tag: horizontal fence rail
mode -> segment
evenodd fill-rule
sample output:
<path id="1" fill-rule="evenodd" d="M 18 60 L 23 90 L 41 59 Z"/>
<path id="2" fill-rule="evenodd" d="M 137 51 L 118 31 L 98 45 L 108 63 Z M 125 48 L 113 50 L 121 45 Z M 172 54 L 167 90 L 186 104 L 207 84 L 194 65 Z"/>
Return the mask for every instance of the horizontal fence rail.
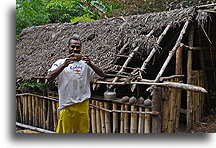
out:
<path id="1" fill-rule="evenodd" d="M 130 104 L 115 101 L 90 98 L 90 119 L 91 127 L 90 132 L 95 133 L 151 133 L 152 129 L 151 128 L 151 116 L 159 114 L 156 112 L 152 112 L 150 107 L 130 105 Z M 21 94 L 16 94 L 16 123 L 19 123 L 18 126 L 21 124 L 26 126 L 24 127 L 36 127 L 33 129 L 44 129 L 44 131 L 48 131 L 55 132 L 57 124 L 58 118 L 58 99 L 29 93 L 25 93 Z"/>

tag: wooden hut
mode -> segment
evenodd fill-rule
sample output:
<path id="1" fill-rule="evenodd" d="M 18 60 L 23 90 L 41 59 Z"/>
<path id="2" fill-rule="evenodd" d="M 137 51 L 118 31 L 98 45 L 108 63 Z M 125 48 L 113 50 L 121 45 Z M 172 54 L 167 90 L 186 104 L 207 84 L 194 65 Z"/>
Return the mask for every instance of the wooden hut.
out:
<path id="1" fill-rule="evenodd" d="M 90 57 L 94 63 L 103 69 L 106 74 L 105 79 L 95 79 L 92 83 L 92 95 L 90 107 L 91 111 L 91 133 L 175 133 L 179 131 L 181 125 L 185 125 L 187 129 L 191 129 L 193 125 L 199 121 L 205 111 L 209 111 L 215 99 L 215 41 L 215 10 L 205 9 L 216 5 L 215 4 L 210 5 L 168 11 L 105 19 L 88 22 L 69 23 L 63 24 L 59 23 L 27 28 L 22 31 L 20 40 L 16 45 L 16 70 L 17 92 L 16 100 L 17 108 L 17 124 L 28 125 L 42 129 L 54 131 L 57 123 L 57 114 L 58 98 L 56 90 L 56 82 L 48 89 L 42 91 L 33 89 L 28 89 L 20 84 L 29 83 L 33 80 L 39 83 L 45 83 L 46 79 L 47 71 L 56 60 L 67 56 L 67 41 L 74 33 L 79 34 L 83 43 L 82 53 Z M 108 100 L 103 97 L 105 90 L 115 90 L 117 96 L 115 100 Z M 128 102 L 128 98 L 135 98 L 135 102 Z"/>

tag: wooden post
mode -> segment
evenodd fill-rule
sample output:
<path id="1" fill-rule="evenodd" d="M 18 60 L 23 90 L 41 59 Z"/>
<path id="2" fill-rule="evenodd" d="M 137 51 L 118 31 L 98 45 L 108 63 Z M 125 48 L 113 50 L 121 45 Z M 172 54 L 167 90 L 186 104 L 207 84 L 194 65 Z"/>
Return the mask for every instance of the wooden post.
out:
<path id="1" fill-rule="evenodd" d="M 102 133 L 105 133 L 106 132 L 105 127 L 105 114 L 103 110 L 100 110 L 100 114 L 101 124 Z M 99 102 L 100 109 L 101 108 L 103 108 L 104 107 L 103 102 Z"/>
<path id="2" fill-rule="evenodd" d="M 43 117 L 42 121 L 43 119 L 43 125 L 42 126 L 45 130 L 46 124 L 45 125 L 46 121 L 45 123 L 46 120 L 46 110 L 47 112 L 46 105 L 46 101 L 47 100 L 43 99 L 43 108 L 42 106 L 43 110 Z"/>
<path id="3" fill-rule="evenodd" d="M 178 132 L 179 126 L 180 109 L 181 107 L 181 96 L 182 92 L 181 89 L 176 89 L 176 119 L 175 128 L 175 132 Z M 177 49 L 176 54 L 176 61 L 175 74 L 178 75 L 182 75 L 182 63 L 183 47 L 181 46 Z"/>
<path id="4" fill-rule="evenodd" d="M 33 122 L 33 126 L 35 126 L 35 96 L 32 96 L 32 110 Z"/>
<path id="5" fill-rule="evenodd" d="M 94 106 L 91 110 L 91 121 L 92 129 L 92 133 L 96 133 L 97 129 L 96 131 L 96 119 L 95 114 L 96 110 Z M 92 100 L 92 105 L 95 105 L 95 100 Z"/>
<path id="6" fill-rule="evenodd" d="M 128 133 L 129 131 L 129 118 L 128 120 L 129 116 L 128 118 L 128 113 L 125 113 L 124 116 L 124 133 Z M 125 104 L 124 107 L 125 111 L 128 111 L 129 109 L 129 105 Z"/>
<path id="7" fill-rule="evenodd" d="M 192 93 L 191 91 L 187 91 L 187 130 L 190 130 L 192 127 L 192 118 L 193 120 L 192 113 L 192 101 L 191 94 L 192 96 L 191 92 Z M 192 51 L 190 50 L 188 50 L 187 57 L 187 84 L 191 84 L 192 78 Z M 191 26 L 189 30 L 188 43 L 189 46 L 192 47 L 193 47 L 194 43 L 193 44 L 194 34 L 194 24 L 191 24 Z"/>
<path id="8" fill-rule="evenodd" d="M 113 112 L 113 133 L 117 133 L 118 131 L 118 113 L 117 112 Z M 115 103 L 112 104 L 113 110 L 117 110 L 117 104 Z"/>
<path id="9" fill-rule="evenodd" d="M 151 133 L 151 119 L 150 114 L 145 114 L 145 129 L 144 133 Z M 150 109 L 149 108 L 145 108 L 145 112 L 150 112 Z"/>
<path id="10" fill-rule="evenodd" d="M 31 125 L 32 125 L 32 115 L 33 117 L 32 110 L 32 99 L 30 95 L 28 95 L 28 106 L 29 114 L 28 121 L 29 119 L 28 124 Z"/>
<path id="11" fill-rule="evenodd" d="M 109 112 L 105 112 L 105 123 L 106 133 L 111 133 L 111 129 L 110 120 L 110 113 Z M 105 109 L 109 109 L 109 103 L 105 102 L 104 103 L 104 107 Z"/>
<path id="12" fill-rule="evenodd" d="M 130 129 L 130 133 L 137 133 L 137 114 L 131 113 L 131 122 L 130 127 L 131 125 Z M 133 105 L 131 105 L 131 110 L 132 112 L 136 112 L 137 111 L 137 107 Z"/>
<path id="13" fill-rule="evenodd" d="M 143 133 L 144 131 L 144 114 L 139 114 L 138 128 L 138 133 Z M 139 112 L 142 112 L 143 111 L 143 107 L 139 107 Z"/>
<path id="14" fill-rule="evenodd" d="M 53 122 L 54 128 L 53 126 L 54 130 L 55 130 L 57 126 L 57 113 L 56 106 L 54 101 L 52 101 L 53 115 Z"/>
<path id="15" fill-rule="evenodd" d="M 124 133 L 124 117 L 125 117 L 124 113 L 121 112 L 120 117 L 120 133 Z M 124 104 L 121 104 L 121 111 L 124 111 Z"/>
<path id="16" fill-rule="evenodd" d="M 99 108 L 97 108 L 96 109 L 96 127 L 97 131 L 96 129 L 97 133 L 101 133 L 101 123 L 100 116 L 100 112 Z M 99 107 L 99 101 L 95 101 L 95 105 L 98 107 Z"/>
<path id="17" fill-rule="evenodd" d="M 155 87 L 153 91 L 152 102 L 152 110 L 153 112 L 156 111 L 160 113 L 157 115 L 153 115 L 152 118 L 152 133 L 161 133 L 161 113 L 162 95 L 161 88 L 159 87 Z"/>

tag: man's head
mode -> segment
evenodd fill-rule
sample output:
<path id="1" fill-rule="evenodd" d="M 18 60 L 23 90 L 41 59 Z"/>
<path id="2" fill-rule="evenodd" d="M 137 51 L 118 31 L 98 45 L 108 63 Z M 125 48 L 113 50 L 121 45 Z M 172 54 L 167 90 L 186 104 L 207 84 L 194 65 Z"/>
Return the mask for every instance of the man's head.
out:
<path id="1" fill-rule="evenodd" d="M 69 54 L 76 53 L 80 53 L 81 51 L 81 41 L 78 35 L 76 34 L 74 35 L 70 38 L 68 42 Z"/>

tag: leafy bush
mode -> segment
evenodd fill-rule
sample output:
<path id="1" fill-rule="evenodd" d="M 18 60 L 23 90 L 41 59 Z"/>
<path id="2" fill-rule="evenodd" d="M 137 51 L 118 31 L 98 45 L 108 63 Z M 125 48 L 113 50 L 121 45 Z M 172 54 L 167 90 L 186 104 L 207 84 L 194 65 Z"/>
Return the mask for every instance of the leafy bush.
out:
<path id="1" fill-rule="evenodd" d="M 74 23 L 84 21 L 85 22 L 89 22 L 95 20 L 93 19 L 87 14 L 84 15 L 79 17 L 75 17 L 69 21 L 71 22 L 69 23 Z"/>

